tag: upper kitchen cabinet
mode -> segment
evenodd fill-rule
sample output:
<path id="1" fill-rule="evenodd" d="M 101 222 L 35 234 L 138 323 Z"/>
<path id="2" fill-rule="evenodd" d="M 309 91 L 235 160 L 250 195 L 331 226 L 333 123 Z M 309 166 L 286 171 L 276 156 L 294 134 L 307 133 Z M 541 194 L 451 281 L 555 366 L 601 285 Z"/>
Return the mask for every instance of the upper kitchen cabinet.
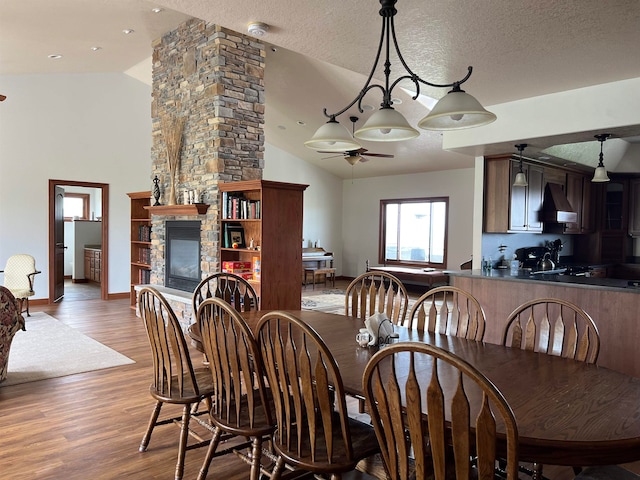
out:
<path id="1" fill-rule="evenodd" d="M 632 178 L 629 183 L 629 235 L 635 237 L 640 236 L 640 178 Z"/>
<path id="2" fill-rule="evenodd" d="M 523 165 L 523 169 L 528 181 L 528 187 L 512 187 L 515 177 L 519 170 L 519 162 L 514 160 L 509 156 L 487 158 L 485 162 L 484 221 L 484 231 L 488 233 L 528 232 L 533 233 L 541 233 L 543 224 L 540 218 L 543 196 L 543 168 L 533 165 Z"/>

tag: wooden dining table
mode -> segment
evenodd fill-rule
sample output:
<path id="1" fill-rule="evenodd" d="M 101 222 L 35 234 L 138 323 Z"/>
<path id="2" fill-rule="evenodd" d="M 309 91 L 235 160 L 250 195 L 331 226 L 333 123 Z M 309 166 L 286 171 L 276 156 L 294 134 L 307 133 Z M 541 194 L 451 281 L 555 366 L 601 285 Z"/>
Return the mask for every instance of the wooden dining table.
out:
<path id="1" fill-rule="evenodd" d="M 398 337 L 392 341 L 417 341 L 432 344 L 454 353 L 473 365 L 493 382 L 505 397 L 516 417 L 519 436 L 519 461 L 558 465 L 577 466 L 616 464 L 640 460 L 640 379 L 605 368 L 555 356 L 537 353 L 445 335 L 417 331 L 395 326 Z M 355 395 L 364 395 L 362 376 L 368 361 L 380 347 L 359 347 L 355 339 L 359 329 L 363 327 L 362 320 L 343 315 L 314 311 L 288 311 L 315 329 L 327 344 L 338 364 L 346 392 Z M 241 314 L 254 331 L 259 320 L 266 311 L 255 311 Z"/>

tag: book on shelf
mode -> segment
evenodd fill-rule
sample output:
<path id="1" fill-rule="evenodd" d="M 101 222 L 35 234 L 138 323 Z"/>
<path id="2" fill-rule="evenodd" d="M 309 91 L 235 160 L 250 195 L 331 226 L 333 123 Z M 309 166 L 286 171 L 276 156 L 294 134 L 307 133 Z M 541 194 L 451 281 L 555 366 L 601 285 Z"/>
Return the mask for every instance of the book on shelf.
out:
<path id="1" fill-rule="evenodd" d="M 150 282 L 151 271 L 149 270 L 139 270 L 139 274 L 138 275 L 139 279 L 139 284 L 149 284 Z"/>
<path id="2" fill-rule="evenodd" d="M 147 225 L 140 225 L 138 229 L 138 241 L 146 242 L 150 242 L 151 240 L 151 226 Z"/>
<path id="3" fill-rule="evenodd" d="M 222 219 L 260 219 L 260 200 L 253 200 L 245 198 L 242 193 L 224 192 L 222 194 Z"/>
<path id="4" fill-rule="evenodd" d="M 151 253 L 151 249 L 147 248 L 140 248 L 139 251 L 139 262 L 145 264 L 150 264 Z"/>

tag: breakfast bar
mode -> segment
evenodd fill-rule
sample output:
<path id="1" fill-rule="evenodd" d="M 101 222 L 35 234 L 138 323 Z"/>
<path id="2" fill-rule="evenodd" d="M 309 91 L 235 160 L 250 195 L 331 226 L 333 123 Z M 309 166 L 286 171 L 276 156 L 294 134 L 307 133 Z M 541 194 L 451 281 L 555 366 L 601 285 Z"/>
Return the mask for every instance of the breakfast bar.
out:
<path id="1" fill-rule="evenodd" d="M 487 320 L 484 341 L 492 343 L 500 344 L 507 317 L 518 306 L 527 301 L 538 298 L 557 298 L 566 300 L 579 306 L 589 313 L 598 327 L 601 345 L 597 364 L 609 368 L 640 378 L 640 357 L 637 353 L 638 338 L 640 340 L 640 324 L 638 316 L 640 309 L 640 289 L 633 286 L 626 280 L 603 278 L 575 277 L 555 274 L 544 274 L 532 275 L 527 271 L 519 270 L 517 274 L 512 275 L 506 270 L 493 270 L 488 272 L 475 270 L 463 271 L 448 271 L 453 286 L 464 289 L 476 297 L 485 311 Z"/>

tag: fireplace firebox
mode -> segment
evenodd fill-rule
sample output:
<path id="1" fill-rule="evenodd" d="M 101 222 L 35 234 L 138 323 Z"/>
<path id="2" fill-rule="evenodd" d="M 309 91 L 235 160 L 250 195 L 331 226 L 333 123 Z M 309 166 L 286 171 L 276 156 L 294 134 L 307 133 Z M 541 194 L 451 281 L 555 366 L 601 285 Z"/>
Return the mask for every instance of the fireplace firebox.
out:
<path id="1" fill-rule="evenodd" d="M 165 228 L 166 243 L 165 252 L 165 286 L 189 292 L 193 292 L 201 279 L 201 271 L 200 264 L 201 254 L 200 245 L 201 221 L 165 221 Z"/>

